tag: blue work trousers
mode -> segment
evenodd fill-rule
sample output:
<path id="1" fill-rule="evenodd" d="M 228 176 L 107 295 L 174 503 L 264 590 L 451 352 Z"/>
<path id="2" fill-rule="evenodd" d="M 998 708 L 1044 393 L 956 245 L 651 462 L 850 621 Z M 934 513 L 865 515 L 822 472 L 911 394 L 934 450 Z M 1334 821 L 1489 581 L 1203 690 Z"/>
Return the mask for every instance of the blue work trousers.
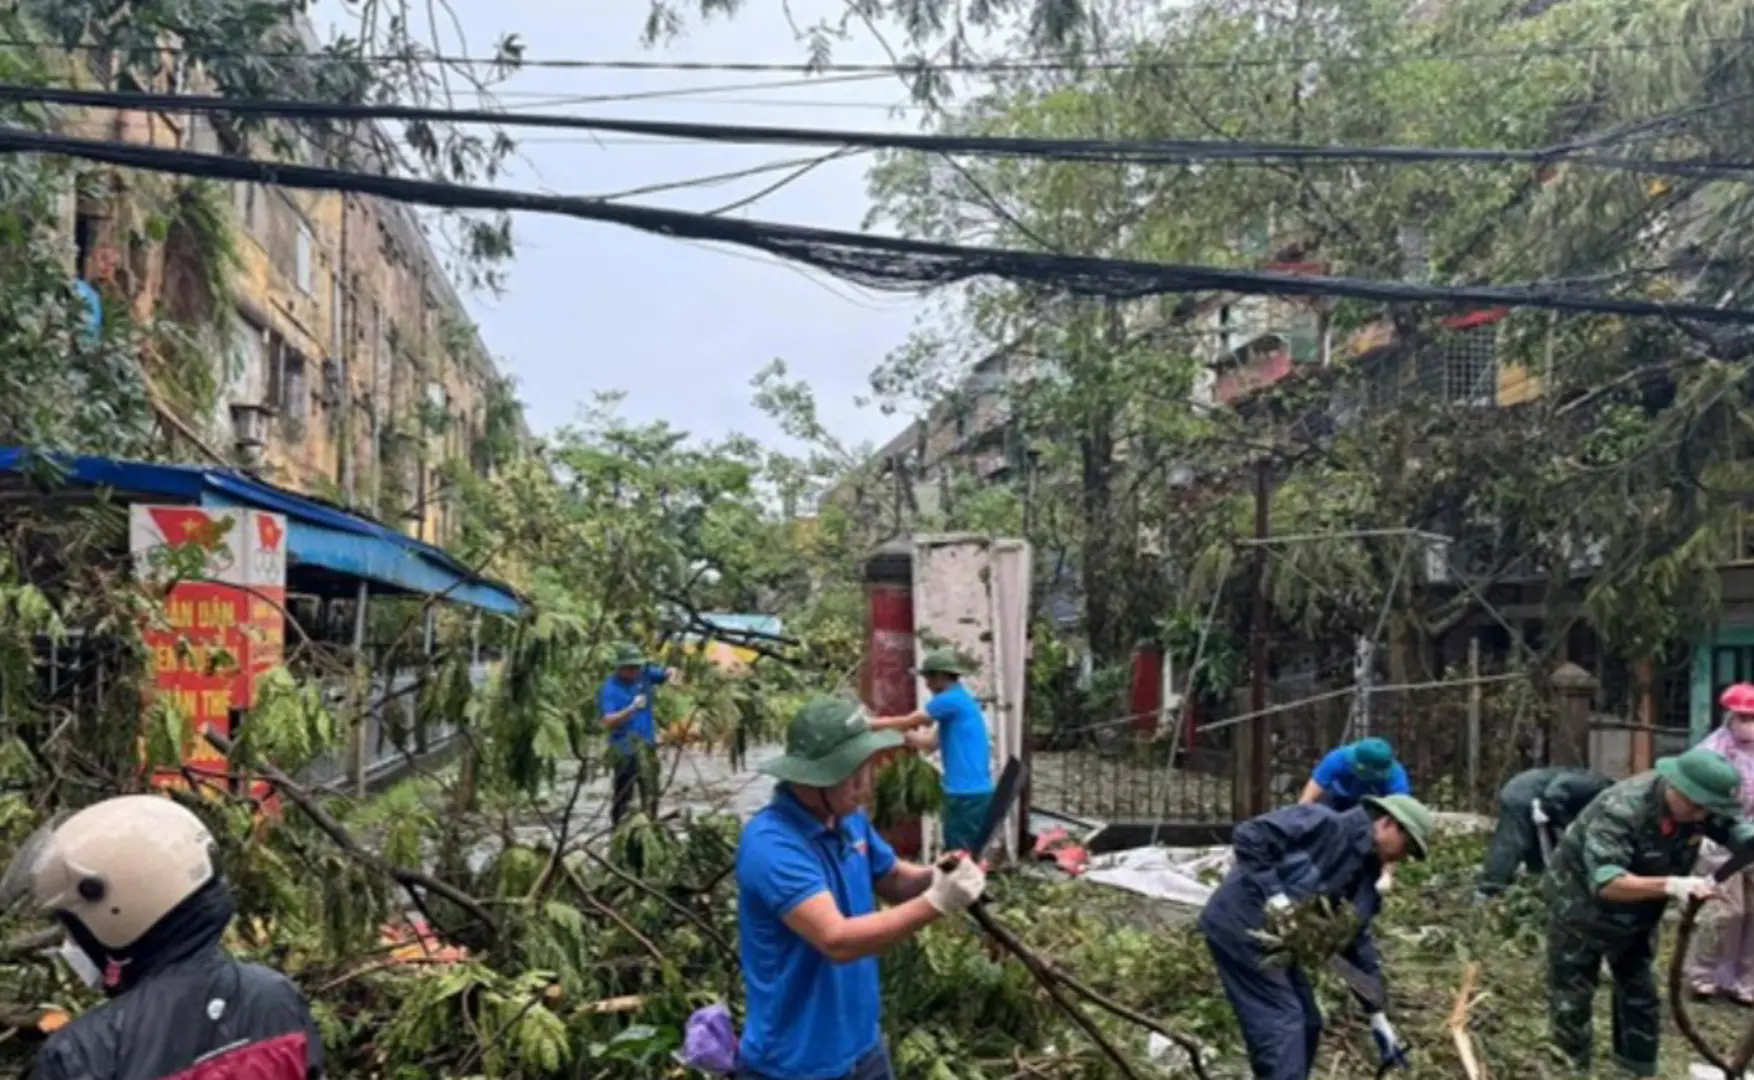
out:
<path id="1" fill-rule="evenodd" d="M 1259 948 L 1226 940 L 1223 936 L 1207 934 L 1207 941 L 1221 982 L 1241 1027 L 1254 1080 L 1306 1080 L 1311 1076 L 1324 1022 L 1308 980 L 1299 968 L 1266 966 Z"/>

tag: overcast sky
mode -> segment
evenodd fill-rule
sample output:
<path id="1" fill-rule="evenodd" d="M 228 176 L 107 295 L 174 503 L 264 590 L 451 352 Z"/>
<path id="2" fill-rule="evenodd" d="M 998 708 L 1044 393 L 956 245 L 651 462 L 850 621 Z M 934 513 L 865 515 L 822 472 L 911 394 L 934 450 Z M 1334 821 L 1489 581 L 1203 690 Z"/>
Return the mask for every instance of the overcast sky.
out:
<path id="1" fill-rule="evenodd" d="M 905 339 L 921 301 L 911 296 L 875 293 L 742 249 L 709 247 L 561 217 L 522 215 L 515 219 L 516 255 L 505 296 L 468 299 L 489 348 L 517 379 L 532 428 L 541 433 L 571 421 L 595 390 L 627 392 L 623 412 L 634 419 L 660 418 L 707 437 L 737 431 L 773 439 L 773 428 L 750 404 L 750 377 L 776 356 L 815 387 L 823 416 L 851 442 L 884 442 L 904 421 L 854 404 L 873 366 Z M 750 3 L 736 20 L 698 24 L 669 47 L 647 50 L 640 45 L 644 0 L 565 5 L 546 0 L 456 3 L 471 55 L 486 55 L 503 32 L 519 33 L 531 58 L 802 63 L 807 58 L 775 1 Z M 502 186 L 598 195 L 810 156 L 812 148 L 750 148 L 653 141 L 580 132 L 530 131 Z M 846 128 L 916 129 L 918 113 L 892 111 L 907 100 L 900 80 L 888 76 L 861 82 L 795 85 L 633 102 L 541 107 L 544 111 L 615 117 Z M 525 69 L 499 88 L 504 105 L 530 107 L 541 98 L 732 86 L 790 79 L 786 74 Z M 867 156 L 828 163 L 738 213 L 743 216 L 857 231 L 868 204 L 864 183 Z M 756 192 L 786 175 L 775 172 L 699 189 L 639 196 L 640 203 L 707 211 Z M 837 62 L 886 62 L 881 45 L 862 35 L 836 49 Z M 798 18 L 842 8 L 840 0 L 794 0 Z M 326 37 L 337 24 L 337 3 L 318 3 L 313 17 Z M 453 35 L 443 45 L 460 52 Z"/>

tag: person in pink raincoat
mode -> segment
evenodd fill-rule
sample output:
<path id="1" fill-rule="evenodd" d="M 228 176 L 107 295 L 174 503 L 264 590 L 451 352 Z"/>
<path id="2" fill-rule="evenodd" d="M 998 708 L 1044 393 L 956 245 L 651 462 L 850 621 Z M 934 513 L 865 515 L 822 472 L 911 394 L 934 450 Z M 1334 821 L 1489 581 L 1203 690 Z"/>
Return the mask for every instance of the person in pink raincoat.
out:
<path id="1" fill-rule="evenodd" d="M 1719 902 L 1710 910 L 1689 961 L 1688 975 L 1693 993 L 1700 997 L 1726 997 L 1743 1006 L 1754 1006 L 1754 867 L 1723 883 Z M 1754 684 L 1738 683 L 1726 689 L 1719 701 L 1725 712 L 1723 724 L 1699 744 L 1722 754 L 1736 766 L 1742 777 L 1741 792 L 1745 813 L 1754 817 Z M 1702 846 L 1696 873 L 1706 877 L 1718 869 L 1728 857 L 1728 850 L 1708 840 Z"/>

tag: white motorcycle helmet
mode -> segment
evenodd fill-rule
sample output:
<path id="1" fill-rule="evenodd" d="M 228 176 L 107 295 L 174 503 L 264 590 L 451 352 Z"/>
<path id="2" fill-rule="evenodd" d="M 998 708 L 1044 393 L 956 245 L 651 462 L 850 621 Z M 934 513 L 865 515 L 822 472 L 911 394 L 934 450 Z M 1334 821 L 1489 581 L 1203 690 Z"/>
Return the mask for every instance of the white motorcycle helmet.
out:
<path id="1" fill-rule="evenodd" d="M 136 943 L 164 917 L 215 877 L 212 834 L 196 815 L 165 796 L 132 794 L 99 802 L 37 832 L 18 850 L 0 881 L 0 912 L 28 896 L 38 909 L 75 919 L 102 947 L 119 953 Z"/>

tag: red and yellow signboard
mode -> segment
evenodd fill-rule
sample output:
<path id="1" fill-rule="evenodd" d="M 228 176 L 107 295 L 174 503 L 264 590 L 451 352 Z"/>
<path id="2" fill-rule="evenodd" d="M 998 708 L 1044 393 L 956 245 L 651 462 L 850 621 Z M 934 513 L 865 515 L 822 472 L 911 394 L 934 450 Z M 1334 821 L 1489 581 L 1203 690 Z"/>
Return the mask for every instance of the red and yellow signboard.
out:
<path id="1" fill-rule="evenodd" d="M 151 653 L 154 694 L 169 699 L 197 735 L 184 758 L 192 770 L 223 772 L 223 757 L 198 735 L 206 729 L 230 736 L 233 712 L 252 706 L 260 675 L 280 665 L 283 659 L 286 552 L 286 526 L 283 516 L 252 510 L 211 510 L 197 507 L 138 505 L 131 506 L 130 547 L 140 575 L 159 577 L 172 562 L 154 555 L 167 549 L 198 550 L 201 554 L 200 577 L 175 580 L 166 593 L 163 621 L 146 627 L 145 638 Z M 154 783 L 184 782 L 175 772 L 154 777 Z M 173 565 L 186 576 L 189 563 L 179 558 Z"/>

